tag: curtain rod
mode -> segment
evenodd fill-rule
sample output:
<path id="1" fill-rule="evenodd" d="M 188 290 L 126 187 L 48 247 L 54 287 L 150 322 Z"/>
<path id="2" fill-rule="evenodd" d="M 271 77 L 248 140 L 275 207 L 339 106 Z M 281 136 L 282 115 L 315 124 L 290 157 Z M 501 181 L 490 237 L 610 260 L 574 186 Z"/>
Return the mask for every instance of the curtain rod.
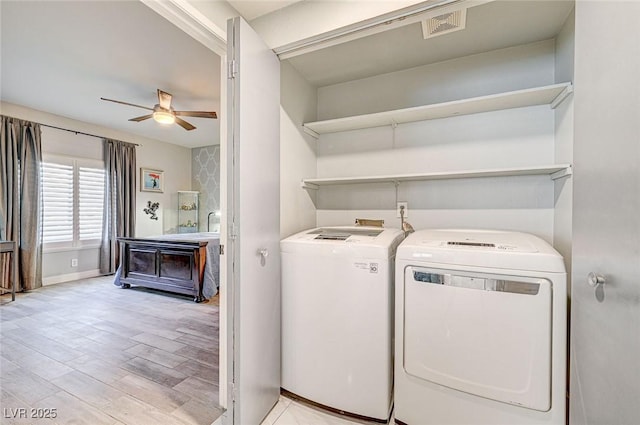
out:
<path id="1" fill-rule="evenodd" d="M 110 138 L 96 135 L 87 133 L 80 131 L 72 130 L 59 127 L 51 125 L 45 124 L 40 123 L 41 126 L 57 129 L 74 133 L 103 139 L 112 139 Z M 123 143 L 127 143 L 132 144 L 136 146 L 141 146 L 140 144 L 122 141 Z"/>

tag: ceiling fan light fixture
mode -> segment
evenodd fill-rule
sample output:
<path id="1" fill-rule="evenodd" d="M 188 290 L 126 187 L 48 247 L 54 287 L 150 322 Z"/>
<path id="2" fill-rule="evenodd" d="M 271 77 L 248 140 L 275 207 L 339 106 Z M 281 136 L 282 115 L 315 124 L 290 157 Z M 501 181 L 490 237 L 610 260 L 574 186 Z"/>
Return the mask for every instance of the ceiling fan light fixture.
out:
<path id="1" fill-rule="evenodd" d="M 175 119 L 175 115 L 170 112 L 159 110 L 157 110 L 153 112 L 153 119 L 157 122 L 161 124 L 171 124 L 175 123 L 176 117 Z"/>
<path id="2" fill-rule="evenodd" d="M 122 104 L 152 111 L 149 114 L 129 119 L 129 121 L 140 122 L 152 118 L 157 122 L 164 125 L 170 125 L 175 123 L 187 131 L 195 130 L 197 128 L 180 117 L 187 116 L 201 118 L 206 118 L 217 119 L 217 114 L 213 111 L 175 111 L 171 104 L 172 95 L 159 89 L 157 89 L 159 103 L 152 108 L 144 106 L 106 98 L 101 98 L 101 100 Z"/>

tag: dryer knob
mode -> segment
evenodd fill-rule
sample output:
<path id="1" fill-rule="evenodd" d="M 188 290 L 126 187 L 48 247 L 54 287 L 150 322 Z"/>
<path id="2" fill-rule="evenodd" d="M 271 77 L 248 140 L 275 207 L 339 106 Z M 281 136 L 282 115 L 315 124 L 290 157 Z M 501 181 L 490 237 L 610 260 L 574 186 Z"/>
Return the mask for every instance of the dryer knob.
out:
<path id="1" fill-rule="evenodd" d="M 606 283 L 606 281 L 605 277 L 601 275 L 597 275 L 596 273 L 592 272 L 591 271 L 588 275 L 588 282 L 590 286 L 594 287 L 598 285 L 598 284 L 602 284 Z"/>

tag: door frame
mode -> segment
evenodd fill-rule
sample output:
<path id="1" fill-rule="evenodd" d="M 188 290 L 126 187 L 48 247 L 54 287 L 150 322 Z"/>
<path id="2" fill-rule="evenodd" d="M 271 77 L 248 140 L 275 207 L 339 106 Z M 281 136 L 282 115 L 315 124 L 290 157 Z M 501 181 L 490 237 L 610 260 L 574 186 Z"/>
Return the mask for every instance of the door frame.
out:
<path id="1" fill-rule="evenodd" d="M 227 49 L 226 28 L 220 28 L 185 0 L 170 0 L 161 2 L 154 0 L 139 0 L 144 4 L 188 34 L 220 57 L 220 115 L 224 118 L 227 101 Z M 228 407 L 232 401 L 232 391 L 229 377 L 233 377 L 233 346 L 231 338 L 233 337 L 233 294 L 230 294 L 227 282 L 227 256 L 222 254 L 220 265 L 219 290 L 220 295 L 219 319 L 219 405 L 223 410 L 222 423 L 232 423 L 232 417 L 228 418 Z M 228 152 L 226 119 L 220 119 L 220 210 L 225 212 L 227 204 L 227 160 Z M 228 247 L 228 219 L 226 214 L 221 214 L 220 239 L 220 246 Z"/>

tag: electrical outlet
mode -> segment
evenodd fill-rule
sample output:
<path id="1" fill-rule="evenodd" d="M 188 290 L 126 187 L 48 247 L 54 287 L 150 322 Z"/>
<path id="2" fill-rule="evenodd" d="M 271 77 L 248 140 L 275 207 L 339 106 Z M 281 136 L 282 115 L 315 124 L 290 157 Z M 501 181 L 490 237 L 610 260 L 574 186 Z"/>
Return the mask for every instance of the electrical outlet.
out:
<path id="1" fill-rule="evenodd" d="M 74 259 L 76 258 L 72 259 L 71 260 L 71 267 L 78 267 L 78 259 Z"/>
<path id="2" fill-rule="evenodd" d="M 397 202 L 397 218 L 401 218 L 401 210 L 404 210 L 404 218 L 407 218 L 408 216 L 408 202 Z"/>

